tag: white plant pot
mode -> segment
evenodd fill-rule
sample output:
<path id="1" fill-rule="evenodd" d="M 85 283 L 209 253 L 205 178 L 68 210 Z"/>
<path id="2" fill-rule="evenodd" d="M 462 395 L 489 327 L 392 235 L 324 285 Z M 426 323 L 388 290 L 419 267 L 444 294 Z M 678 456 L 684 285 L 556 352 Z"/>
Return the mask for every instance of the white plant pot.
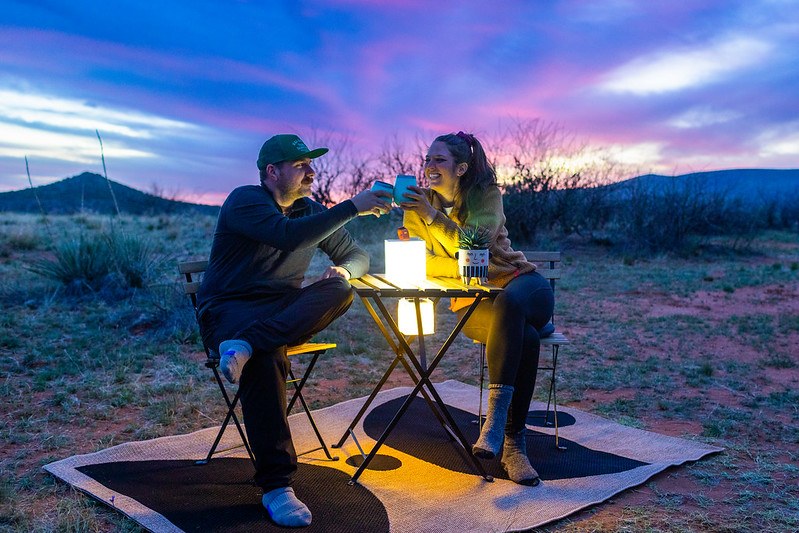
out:
<path id="1" fill-rule="evenodd" d="M 476 279 L 477 283 L 485 283 L 488 279 L 488 272 L 490 255 L 488 249 L 459 249 L 456 254 L 463 283 L 470 284 L 472 279 Z"/>

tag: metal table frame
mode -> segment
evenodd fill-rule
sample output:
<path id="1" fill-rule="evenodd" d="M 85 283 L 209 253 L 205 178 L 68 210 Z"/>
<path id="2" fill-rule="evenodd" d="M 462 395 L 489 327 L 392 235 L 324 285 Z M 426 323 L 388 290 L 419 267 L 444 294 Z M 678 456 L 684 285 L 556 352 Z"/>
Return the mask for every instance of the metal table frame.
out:
<path id="1" fill-rule="evenodd" d="M 493 481 L 493 477 L 487 474 L 481 463 L 471 452 L 471 447 L 430 380 L 430 376 L 437 366 L 478 304 L 485 298 L 495 298 L 503 289 L 489 285 L 466 285 L 453 278 L 429 278 L 423 285 L 401 286 L 387 279 L 380 273 L 351 280 L 351 284 L 395 354 L 394 359 L 356 416 L 334 448 L 340 448 L 350 435 L 364 458 L 349 483 L 354 484 L 367 467 L 406 411 L 415 397 L 420 393 L 443 428 L 463 449 L 468 460 L 479 474 L 487 481 Z M 364 454 L 355 434 L 354 429 L 398 364 L 402 366 L 416 385 L 381 435 L 368 455 Z M 428 366 L 426 362 L 426 350 L 421 319 L 420 298 L 431 298 L 437 301 L 443 297 L 470 297 L 475 299 L 464 315 L 457 323 Z M 383 301 L 384 298 L 409 298 L 415 300 L 419 347 L 419 358 L 414 352 Z"/>

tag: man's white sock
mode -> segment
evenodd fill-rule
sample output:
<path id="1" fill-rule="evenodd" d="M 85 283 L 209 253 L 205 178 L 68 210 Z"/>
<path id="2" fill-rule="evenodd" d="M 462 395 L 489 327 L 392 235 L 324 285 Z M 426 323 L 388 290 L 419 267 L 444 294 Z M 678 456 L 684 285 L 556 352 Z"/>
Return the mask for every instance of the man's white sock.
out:
<path id="1" fill-rule="evenodd" d="M 247 341 L 239 339 L 222 341 L 219 348 L 220 358 L 219 368 L 230 383 L 238 383 L 245 364 L 248 362 L 252 354 L 252 347 Z"/>
<path id="2" fill-rule="evenodd" d="M 279 525 L 289 527 L 299 527 L 311 525 L 312 515 L 308 507 L 297 498 L 292 487 L 282 487 L 265 493 L 261 501 L 274 522 Z"/>

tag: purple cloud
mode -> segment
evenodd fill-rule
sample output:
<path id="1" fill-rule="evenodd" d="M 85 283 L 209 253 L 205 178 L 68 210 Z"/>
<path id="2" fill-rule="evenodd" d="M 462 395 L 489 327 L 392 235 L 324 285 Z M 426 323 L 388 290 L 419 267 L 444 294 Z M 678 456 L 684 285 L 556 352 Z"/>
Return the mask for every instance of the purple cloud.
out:
<path id="1" fill-rule="evenodd" d="M 676 172 L 731 167 L 795 167 L 799 152 L 799 108 L 797 80 L 799 34 L 795 2 L 739 1 L 634 2 L 630 0 L 542 2 L 510 1 L 501 4 L 472 0 L 443 2 L 362 0 L 312 1 L 285 3 L 170 3 L 157 8 L 135 2 L 122 2 L 109 9 L 85 1 L 6 6 L 0 24 L 0 89 L 6 103 L 0 107 L 0 190 L 25 187 L 23 155 L 29 154 L 34 181 L 46 182 L 100 167 L 94 128 L 102 131 L 112 179 L 144 188 L 154 181 L 167 182 L 192 198 L 219 198 L 237 184 L 255 181 L 254 156 L 266 136 L 282 131 L 307 132 L 317 130 L 349 139 L 354 150 L 374 151 L 392 137 L 413 143 L 420 137 L 461 129 L 490 134 L 502 121 L 539 118 L 560 125 L 580 139 L 636 161 L 648 170 Z"/>

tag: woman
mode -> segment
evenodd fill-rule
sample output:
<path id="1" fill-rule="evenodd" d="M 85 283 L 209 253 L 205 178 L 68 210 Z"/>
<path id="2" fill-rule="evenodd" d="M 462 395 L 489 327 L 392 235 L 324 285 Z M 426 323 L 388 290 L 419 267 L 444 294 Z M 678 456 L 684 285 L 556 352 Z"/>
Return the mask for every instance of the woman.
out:
<path id="1" fill-rule="evenodd" d="M 460 278 L 456 257 L 459 228 L 473 225 L 488 231 L 491 235 L 489 281 L 506 289 L 492 301 L 482 301 L 462 329 L 468 337 L 486 344 L 489 378 L 489 394 L 486 421 L 472 451 L 478 458 L 491 459 L 502 450 L 502 466 L 514 482 L 526 485 L 537 485 L 540 481 L 526 454 L 525 423 L 535 384 L 540 346 L 539 330 L 550 321 L 554 307 L 554 296 L 548 281 L 535 271 L 536 266 L 526 260 L 523 253 L 512 250 L 508 236 L 500 191 L 496 184 L 496 175 L 480 143 L 472 134 L 459 133 L 439 136 L 431 145 L 425 159 L 424 171 L 431 189 L 414 187 L 401 205 L 404 210 L 404 225 L 411 235 L 425 239 L 427 247 L 427 274 Z M 453 299 L 450 309 L 462 316 L 471 300 Z"/>

